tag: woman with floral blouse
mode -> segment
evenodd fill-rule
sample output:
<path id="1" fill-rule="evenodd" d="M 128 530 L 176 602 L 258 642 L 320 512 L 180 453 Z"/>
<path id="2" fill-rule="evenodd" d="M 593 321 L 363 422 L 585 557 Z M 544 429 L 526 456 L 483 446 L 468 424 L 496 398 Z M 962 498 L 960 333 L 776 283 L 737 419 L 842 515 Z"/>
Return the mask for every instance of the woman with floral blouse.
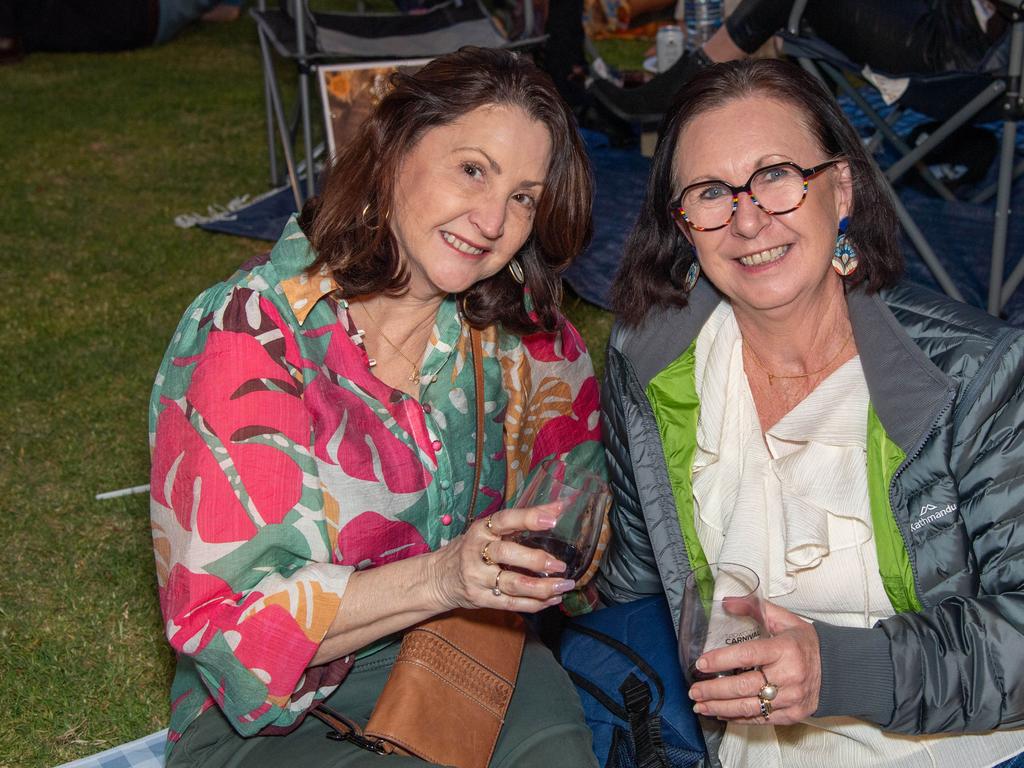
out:
<path id="1" fill-rule="evenodd" d="M 492 608 L 532 613 L 581 596 L 570 579 L 531 577 L 506 568 L 559 573 L 565 564 L 501 538 L 516 530 L 543 530 L 555 524 L 551 506 L 517 509 L 506 505 L 543 459 L 554 457 L 603 474 L 596 379 L 580 336 L 559 313 L 559 274 L 589 238 L 591 181 L 585 154 L 569 113 L 535 65 L 508 52 L 468 49 L 435 60 L 413 75 L 398 75 L 358 138 L 334 160 L 319 196 L 288 224 L 273 250 L 206 291 L 187 309 L 161 365 L 151 402 L 152 522 L 161 603 L 167 636 L 177 655 L 168 750 L 168 765 L 424 765 L 417 758 L 376 755 L 324 737 L 325 726 L 305 714 L 320 703 L 365 721 L 393 663 L 403 629 L 456 608 Z M 578 700 L 566 676 L 539 642 L 528 638 L 516 688 L 490 765 L 595 765 Z M 469 329 L 481 331 L 484 392 L 476 391 Z M 484 398 L 483 458 L 474 495 L 477 398 Z"/>

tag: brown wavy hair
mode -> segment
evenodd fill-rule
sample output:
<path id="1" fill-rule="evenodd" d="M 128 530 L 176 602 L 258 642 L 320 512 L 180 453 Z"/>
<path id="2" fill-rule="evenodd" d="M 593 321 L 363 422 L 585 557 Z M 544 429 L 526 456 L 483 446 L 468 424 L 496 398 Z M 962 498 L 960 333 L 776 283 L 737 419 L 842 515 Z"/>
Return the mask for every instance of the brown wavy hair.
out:
<path id="1" fill-rule="evenodd" d="M 504 50 L 467 47 L 435 59 L 413 74 L 396 73 L 391 79 L 391 87 L 354 140 L 338 153 L 327 171 L 320 196 L 308 201 L 299 220 L 317 255 L 310 272 L 327 267 L 345 299 L 382 292 L 398 296 L 406 290 L 409 278 L 386 220 L 402 160 L 428 130 L 451 123 L 475 109 L 486 106 L 516 106 L 549 129 L 552 149 L 546 180 L 537 203 L 533 231 L 517 255 L 523 268 L 533 311 L 524 306 L 524 288 L 504 269 L 472 286 L 457 297 L 465 319 L 477 329 L 499 323 L 517 333 L 557 329 L 563 320 L 558 308 L 561 297 L 560 274 L 586 246 L 591 236 L 592 175 L 586 153 L 571 115 L 548 76 L 526 57 Z"/>
<path id="2" fill-rule="evenodd" d="M 858 253 L 859 267 L 851 276 L 843 278 L 847 288 L 863 283 L 869 292 L 896 284 L 903 272 L 903 262 L 898 241 L 898 219 L 882 176 L 834 98 L 816 79 L 794 64 L 776 59 L 731 61 L 702 70 L 682 88 L 662 124 L 641 209 L 626 246 L 624 257 L 612 289 L 612 305 L 619 318 L 628 324 L 639 324 L 653 307 L 686 306 L 685 276 L 697 254 L 670 216 L 668 204 L 675 195 L 674 162 L 677 151 L 686 151 L 678 145 L 681 133 L 698 115 L 750 95 L 764 95 L 794 106 L 794 118 L 801 121 L 827 157 L 843 157 L 849 165 L 852 177 L 853 201 L 846 235 Z"/>

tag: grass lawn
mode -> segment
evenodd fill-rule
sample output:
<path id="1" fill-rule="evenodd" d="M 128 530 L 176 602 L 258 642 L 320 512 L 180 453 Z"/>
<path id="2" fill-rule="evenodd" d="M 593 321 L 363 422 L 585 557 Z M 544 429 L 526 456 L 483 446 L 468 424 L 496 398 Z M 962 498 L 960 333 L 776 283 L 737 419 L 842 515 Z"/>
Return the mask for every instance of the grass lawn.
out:
<path id="1" fill-rule="evenodd" d="M 173 216 L 267 188 L 261 77 L 254 25 L 247 17 L 233 24 L 195 26 L 165 47 L 110 55 L 33 55 L 17 65 L 0 68 L 0 328 L 0 657 L 0 766 L 53 766 L 164 728 L 173 660 L 164 642 L 157 606 L 146 495 L 96 502 L 95 493 L 148 482 L 147 399 L 156 368 L 181 312 L 197 293 L 268 244 L 174 227 Z M 576 298 L 566 308 L 600 359 L 610 326 L 610 316 Z"/>

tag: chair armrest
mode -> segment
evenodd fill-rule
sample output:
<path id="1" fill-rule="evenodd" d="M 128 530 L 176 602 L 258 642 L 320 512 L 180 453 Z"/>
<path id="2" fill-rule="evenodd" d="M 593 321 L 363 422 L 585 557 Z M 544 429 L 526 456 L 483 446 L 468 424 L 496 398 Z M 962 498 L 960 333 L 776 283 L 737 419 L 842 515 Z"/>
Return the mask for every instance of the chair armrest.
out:
<path id="1" fill-rule="evenodd" d="M 799 36 L 801 21 L 809 0 L 795 0 L 791 9 L 786 28 L 789 33 L 795 36 Z M 1024 2 L 1024 0 L 1019 1 Z"/>

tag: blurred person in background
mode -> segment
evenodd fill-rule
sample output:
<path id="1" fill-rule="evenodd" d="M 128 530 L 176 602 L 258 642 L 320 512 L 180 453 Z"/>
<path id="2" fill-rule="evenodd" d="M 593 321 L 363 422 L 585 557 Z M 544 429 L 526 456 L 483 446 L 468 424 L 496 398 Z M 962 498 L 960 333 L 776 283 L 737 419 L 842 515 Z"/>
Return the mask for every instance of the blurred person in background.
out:
<path id="1" fill-rule="evenodd" d="M 882 73 L 902 74 L 939 72 L 953 69 L 968 70 L 980 66 L 990 48 L 1002 38 L 1008 24 L 997 3 L 981 0 L 810 0 L 803 17 L 818 36 L 854 60 Z M 742 0 L 708 41 L 694 52 L 686 52 L 670 69 L 637 88 L 621 88 L 605 80 L 595 80 L 592 91 L 597 99 L 622 119 L 654 121 L 666 112 L 677 92 L 697 71 L 711 64 L 748 58 L 787 24 L 794 0 Z"/>
<path id="2" fill-rule="evenodd" d="M 0 63 L 11 63 L 32 52 L 103 52 L 129 50 L 167 42 L 195 20 L 230 21 L 239 18 L 242 0 L 0 0 Z"/>

